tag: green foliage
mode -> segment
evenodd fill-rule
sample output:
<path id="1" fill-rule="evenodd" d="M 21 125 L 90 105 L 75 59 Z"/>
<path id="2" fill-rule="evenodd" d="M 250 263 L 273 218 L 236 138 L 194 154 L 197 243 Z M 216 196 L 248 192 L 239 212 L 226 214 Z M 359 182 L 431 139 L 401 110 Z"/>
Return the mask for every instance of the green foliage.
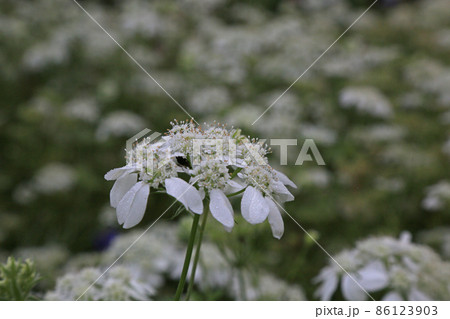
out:
<path id="1" fill-rule="evenodd" d="M 36 297 L 32 293 L 32 288 L 36 285 L 40 278 L 35 269 L 34 263 L 28 259 L 23 262 L 20 259 L 15 261 L 14 257 L 9 257 L 6 263 L 0 265 L 0 300 L 7 301 L 15 301 L 36 300 Z"/>

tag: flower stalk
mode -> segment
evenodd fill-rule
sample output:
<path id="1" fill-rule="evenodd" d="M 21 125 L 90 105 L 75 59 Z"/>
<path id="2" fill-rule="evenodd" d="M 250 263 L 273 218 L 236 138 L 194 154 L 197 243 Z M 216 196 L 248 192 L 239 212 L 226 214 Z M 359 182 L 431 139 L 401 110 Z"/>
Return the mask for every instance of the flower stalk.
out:
<path id="1" fill-rule="evenodd" d="M 189 267 L 192 254 L 196 235 L 200 217 L 200 215 L 196 214 L 194 214 L 194 219 L 193 221 L 189 239 L 183 267 L 180 279 L 175 296 L 174 300 L 179 301 L 184 288 Z"/>
<path id="2" fill-rule="evenodd" d="M 189 281 L 188 290 L 186 296 L 186 300 L 187 302 L 190 298 L 191 292 L 192 292 L 195 280 L 195 276 L 197 267 L 199 260 L 203 236 L 207 220 L 207 218 L 209 214 L 209 210 L 207 208 L 206 210 L 202 215 L 202 219 L 198 238 L 197 243 L 196 249 Z"/>

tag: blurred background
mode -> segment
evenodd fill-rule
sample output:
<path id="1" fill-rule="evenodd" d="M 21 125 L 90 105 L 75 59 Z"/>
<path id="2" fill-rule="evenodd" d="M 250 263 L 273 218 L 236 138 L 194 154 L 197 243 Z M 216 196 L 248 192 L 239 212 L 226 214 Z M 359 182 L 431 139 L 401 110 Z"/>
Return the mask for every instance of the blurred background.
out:
<path id="1" fill-rule="evenodd" d="M 295 201 L 286 204 L 285 209 L 333 255 L 358 251 L 361 241 L 374 238 L 391 240 L 389 254 L 365 259 L 357 254 L 345 261 L 356 273 L 365 261 L 383 257 L 390 281 L 377 298 L 392 290 L 409 300 L 408 289 L 424 287 L 422 282 L 445 283 L 447 289 L 429 285 L 421 291 L 431 299 L 449 299 L 450 217 L 450 10 L 448 0 L 419 1 L 381 0 L 310 69 L 254 126 L 250 125 L 372 2 L 363 0 L 265 0 L 261 1 L 205 0 L 83 1 L 79 3 L 199 122 L 217 121 L 242 128 L 246 134 L 263 138 L 297 138 L 300 146 L 291 148 L 288 166 L 278 167 L 298 185 Z M 150 196 L 147 214 L 137 230 L 125 231 L 118 226 L 114 210 L 109 207 L 109 192 L 112 184 L 102 178 L 108 170 L 124 165 L 125 141 L 145 127 L 164 133 L 173 119 L 184 120 L 187 116 L 72 0 L 2 1 L 0 7 L 0 261 L 5 262 L 8 256 L 31 259 L 42 278 L 31 291 L 37 299 L 76 299 L 171 202 L 168 196 L 157 194 Z M 212 300 L 261 299 L 348 299 L 344 288 L 326 295 L 316 278 L 323 267 L 331 267 L 328 257 L 288 216 L 284 216 L 286 231 L 281 240 L 272 239 L 268 223 L 252 226 L 240 221 L 230 235 L 210 220 L 194 299 Z M 82 298 L 96 300 L 146 299 L 171 300 L 180 273 L 191 216 L 176 216 L 173 207 L 119 263 Z M 428 252 L 437 266 L 426 273 L 407 271 L 403 282 L 390 271 L 395 245 L 408 245 L 400 254 Z M 313 138 L 327 166 L 313 164 L 293 165 L 305 138 Z M 276 146 L 270 160 L 276 166 L 279 154 Z"/>

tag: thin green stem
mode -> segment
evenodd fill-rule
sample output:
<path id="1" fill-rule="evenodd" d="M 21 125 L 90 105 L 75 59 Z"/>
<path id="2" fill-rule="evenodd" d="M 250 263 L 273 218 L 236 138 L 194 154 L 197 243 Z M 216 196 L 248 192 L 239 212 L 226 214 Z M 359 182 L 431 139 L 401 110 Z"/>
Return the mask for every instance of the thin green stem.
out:
<path id="1" fill-rule="evenodd" d="M 188 289 L 186 296 L 186 300 L 188 301 L 192 292 L 194 284 L 196 271 L 199 260 L 202 241 L 208 215 L 209 215 L 209 209 L 205 209 L 205 211 L 203 214 L 199 235 L 196 248 L 195 255 L 193 263 L 189 282 Z"/>
<path id="2" fill-rule="evenodd" d="M 194 218 L 189 239 L 183 267 L 182 272 L 174 300 L 179 301 L 184 288 L 188 271 L 191 258 L 192 255 L 195 238 L 198 226 L 200 217 L 200 215 L 196 214 L 194 214 Z"/>
<path id="3" fill-rule="evenodd" d="M 233 179 L 236 175 L 237 177 L 237 175 L 242 169 L 242 167 L 238 167 L 232 174 L 230 178 L 231 179 Z"/>
<path id="4" fill-rule="evenodd" d="M 238 191 L 227 195 L 227 197 L 232 197 L 238 195 L 242 193 L 247 189 L 245 188 L 242 189 Z"/>
<path id="5" fill-rule="evenodd" d="M 247 300 L 246 294 L 245 279 L 243 272 L 241 268 L 239 268 L 238 271 L 239 284 L 241 297 L 241 300 L 245 301 L 246 300 Z"/>

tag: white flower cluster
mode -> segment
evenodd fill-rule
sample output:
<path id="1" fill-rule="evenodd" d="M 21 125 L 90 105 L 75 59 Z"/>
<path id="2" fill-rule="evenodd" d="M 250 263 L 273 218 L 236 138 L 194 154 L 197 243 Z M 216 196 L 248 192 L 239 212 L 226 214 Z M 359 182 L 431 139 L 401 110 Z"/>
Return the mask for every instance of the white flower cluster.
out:
<path id="1" fill-rule="evenodd" d="M 348 273 L 345 272 L 334 262 L 324 268 L 315 279 L 320 285 L 315 294 L 322 300 L 330 300 L 340 285 L 340 289 L 344 298 L 348 300 L 365 300 L 369 297 L 364 290 L 371 294 L 377 294 L 384 300 L 448 300 L 450 296 L 450 265 L 442 261 L 439 256 L 428 247 L 412 244 L 408 233 L 404 233 L 399 240 L 389 237 L 374 237 L 357 243 L 355 249 L 343 251 L 334 258 Z"/>
<path id="2" fill-rule="evenodd" d="M 76 179 L 74 169 L 67 165 L 60 163 L 54 162 L 56 163 L 50 163 L 45 166 L 38 171 L 34 178 L 34 188 L 41 193 L 48 194 L 58 192 L 66 191 L 72 188 L 74 184 Z"/>
<path id="3" fill-rule="evenodd" d="M 46 300 L 75 300 L 86 291 L 80 300 L 132 300 L 165 299 L 165 288 L 170 282 L 179 280 L 184 258 L 184 245 L 181 239 L 180 228 L 174 224 L 159 222 L 148 232 L 143 235 L 138 231 L 133 231 L 121 234 L 105 252 L 92 254 L 81 254 L 71 259 L 64 269 L 65 275 L 55 279 L 55 271 L 49 274 L 51 281 L 56 280 L 56 287 L 45 295 Z M 233 267 L 236 255 L 227 248 L 225 253 L 214 244 L 206 240 L 203 244 L 199 264 L 195 278 L 196 290 L 204 294 L 221 293 L 234 300 L 305 300 L 305 295 L 301 287 L 297 285 L 291 285 L 267 272 L 254 269 L 250 270 Z M 90 289 L 86 290 L 118 256 L 122 256 L 118 262 L 97 282 Z M 123 251 L 127 249 L 132 243 L 134 247 L 123 256 Z"/>
<path id="4" fill-rule="evenodd" d="M 337 48 L 337 52 L 328 58 L 320 67 L 327 76 L 337 76 L 347 78 L 354 77 L 364 73 L 376 67 L 381 66 L 393 60 L 398 57 L 398 50 L 394 47 L 378 47 L 369 45 L 357 38 L 348 39 L 348 44 L 345 46 Z"/>
<path id="5" fill-rule="evenodd" d="M 90 98 L 79 98 L 73 100 L 66 104 L 64 110 L 64 114 L 69 118 L 75 119 L 91 123 L 95 122 L 98 119 L 100 112 L 99 108 L 94 99 Z"/>
<path id="6" fill-rule="evenodd" d="M 95 301 L 139 300 L 149 300 L 150 296 L 154 294 L 155 290 L 146 282 L 139 280 L 139 273 L 132 268 L 120 266 L 116 266 L 108 271 L 102 277 L 102 271 L 98 268 L 87 268 L 75 273 L 69 273 L 58 279 L 55 289 L 46 294 L 45 299 L 52 301 L 72 301 L 77 300 L 80 296 L 80 300 Z M 92 287 L 89 286 L 94 283 Z"/>
<path id="7" fill-rule="evenodd" d="M 414 61 L 406 66 L 405 75 L 405 79 L 417 88 L 425 93 L 432 94 L 437 97 L 437 106 L 444 109 L 447 109 L 450 99 L 450 95 L 448 91 L 448 88 L 450 84 L 450 69 L 443 64 L 435 60 L 428 58 Z"/>
<path id="8" fill-rule="evenodd" d="M 129 111 L 116 111 L 106 115 L 100 122 L 96 134 L 96 138 L 100 141 L 104 141 L 113 136 L 127 136 L 134 133 L 136 129 L 142 129 L 145 127 L 143 119 L 137 115 Z"/>
<path id="9" fill-rule="evenodd" d="M 148 138 L 137 143 L 127 154 L 127 165 L 110 171 L 105 176 L 105 180 L 116 180 L 110 194 L 111 206 L 116 208 L 119 223 L 125 228 L 130 228 L 138 224 L 143 218 L 151 188 L 165 191 L 183 204 L 186 209 L 196 214 L 202 214 L 204 210 L 204 199 L 209 203 L 209 210 L 215 219 L 219 221 L 229 232 L 234 227 L 234 212 L 228 197 L 243 193 L 241 204 L 241 214 L 251 224 L 263 223 L 267 218 L 271 226 L 274 237 L 280 238 L 284 231 L 284 224 L 277 205 L 295 199 L 285 186 L 297 187 L 285 175 L 273 169 L 268 163 L 267 157 L 268 149 L 261 141 L 243 136 L 238 129 L 228 129 L 223 126 L 216 124 L 203 128 L 192 122 L 173 122 L 172 127 L 161 140 L 152 141 Z"/>
<path id="10" fill-rule="evenodd" d="M 128 232 L 120 235 L 107 250 L 101 255 L 101 264 L 108 265 L 118 258 L 133 242 L 133 248 L 120 258 L 120 265 L 128 267 L 136 267 L 140 269 L 141 277 L 147 282 L 151 283 L 152 287 L 159 288 L 164 282 L 164 276 L 174 280 L 179 278 L 183 264 L 185 248 L 179 241 L 177 236 L 178 226 L 162 222 L 158 222 L 152 229 L 152 231 L 145 234 L 137 241 L 135 239 L 143 233 L 136 231 Z"/>
<path id="11" fill-rule="evenodd" d="M 235 269 L 231 267 L 228 260 L 233 254 L 228 250 L 226 256 L 214 245 L 206 242 L 202 247 L 202 253 L 199 266 L 198 278 L 196 282 L 202 292 L 215 291 L 219 289 L 223 290 L 235 300 L 307 300 L 301 288 L 295 285 L 290 285 L 268 273 L 264 272 L 256 272 L 254 273 L 244 269 Z"/>
<path id="12" fill-rule="evenodd" d="M 349 87 L 341 91 L 340 95 L 339 100 L 341 107 L 346 108 L 355 108 L 358 112 L 380 118 L 389 118 L 392 114 L 391 104 L 387 99 L 381 92 L 374 88 L 370 87 Z"/>
<path id="13" fill-rule="evenodd" d="M 445 260 L 450 260 L 450 228 L 443 226 L 419 232 L 418 238 L 419 242 L 430 246 L 436 249 L 443 258 Z"/>
<path id="14" fill-rule="evenodd" d="M 75 169 L 66 164 L 58 162 L 50 162 L 38 170 L 31 180 L 18 185 L 14 192 L 13 197 L 19 204 L 27 204 L 35 199 L 39 195 L 48 195 L 65 192 L 71 190 L 75 185 L 77 181 Z"/>
<path id="15" fill-rule="evenodd" d="M 450 184 L 447 180 L 443 180 L 433 185 L 428 187 L 426 191 L 426 197 L 422 201 L 422 207 L 429 211 L 437 211 L 441 210 L 450 205 Z"/>
<path id="16" fill-rule="evenodd" d="M 300 286 L 290 285 L 268 273 L 261 271 L 250 271 L 234 267 L 230 261 L 236 257 L 229 249 L 224 253 L 214 244 L 206 240 L 202 245 L 199 265 L 196 273 L 195 282 L 200 292 L 205 293 L 221 291 L 234 300 L 305 300 L 305 296 Z M 151 231 L 142 236 L 128 252 L 119 261 L 120 266 L 138 270 L 140 279 L 150 284 L 158 292 L 164 285 L 166 278 L 173 280 L 179 280 L 184 258 L 184 246 L 178 235 L 179 227 L 162 222 L 155 225 Z M 132 244 L 140 234 L 139 232 L 129 232 L 120 236 L 102 256 L 102 264 L 108 265 L 122 254 L 124 250 Z"/>

